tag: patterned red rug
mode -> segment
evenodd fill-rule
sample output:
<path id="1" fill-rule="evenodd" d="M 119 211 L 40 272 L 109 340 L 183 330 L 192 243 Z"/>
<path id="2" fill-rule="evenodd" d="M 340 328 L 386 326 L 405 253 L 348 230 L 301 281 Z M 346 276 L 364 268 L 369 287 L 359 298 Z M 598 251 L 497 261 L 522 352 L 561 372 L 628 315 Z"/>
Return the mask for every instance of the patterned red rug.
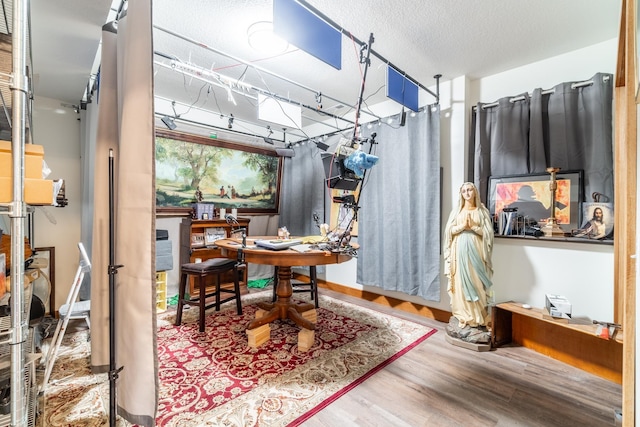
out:
<path id="1" fill-rule="evenodd" d="M 299 328 L 290 321 L 278 321 L 271 324 L 270 340 L 255 350 L 247 346 L 246 326 L 255 316 L 257 308 L 254 302 L 270 299 L 270 291 L 243 296 L 243 315 L 237 315 L 234 306 L 228 305 L 219 312 L 207 312 L 205 333 L 198 333 L 197 309 L 186 310 L 180 327 L 173 326 L 175 314 L 167 314 L 159 318 L 158 347 L 160 389 L 157 425 L 166 427 L 189 426 L 294 426 L 298 425 L 433 334 L 434 329 L 321 295 L 314 345 L 306 352 L 298 352 L 297 343 Z M 47 418 L 60 423 L 46 425 L 66 425 L 62 412 L 77 414 L 85 411 L 59 407 L 52 410 L 58 415 Z M 50 394 L 47 405 L 56 402 L 62 406 L 65 402 Z M 74 418 L 74 425 L 92 425 L 79 419 Z M 129 425 L 120 419 L 118 425 Z"/>

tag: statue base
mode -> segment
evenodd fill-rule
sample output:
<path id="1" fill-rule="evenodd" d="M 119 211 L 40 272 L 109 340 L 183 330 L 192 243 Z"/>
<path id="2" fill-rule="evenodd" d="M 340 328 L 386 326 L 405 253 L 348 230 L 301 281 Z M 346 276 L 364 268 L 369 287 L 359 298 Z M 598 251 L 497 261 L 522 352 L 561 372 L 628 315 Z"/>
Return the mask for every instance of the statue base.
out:
<path id="1" fill-rule="evenodd" d="M 489 351 L 491 348 L 491 339 L 490 334 L 485 326 L 472 327 L 468 326 L 461 328 L 458 320 L 455 316 L 451 316 L 449 322 L 445 328 L 447 336 L 445 338 L 450 344 L 477 351 Z"/>
<path id="2" fill-rule="evenodd" d="M 467 342 L 460 339 L 452 337 L 446 334 L 445 336 L 446 341 L 453 345 L 471 350 L 479 352 L 485 352 L 491 350 L 491 344 L 482 344 Z"/>

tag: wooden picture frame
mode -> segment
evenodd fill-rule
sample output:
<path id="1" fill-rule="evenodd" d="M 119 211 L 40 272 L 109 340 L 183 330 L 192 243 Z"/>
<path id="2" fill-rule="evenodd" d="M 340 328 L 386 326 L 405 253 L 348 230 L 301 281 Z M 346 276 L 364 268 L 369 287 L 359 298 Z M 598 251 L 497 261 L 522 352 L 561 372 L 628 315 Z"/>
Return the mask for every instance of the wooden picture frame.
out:
<path id="1" fill-rule="evenodd" d="M 518 206 L 518 214 L 544 225 L 541 220 L 550 217 L 551 194 L 550 187 L 550 174 L 546 173 L 534 174 L 499 176 L 490 176 L 488 184 L 487 207 L 495 219 L 506 208 Z M 583 170 L 558 172 L 555 177 L 557 185 L 555 218 L 559 226 L 567 232 L 577 229 L 581 220 L 580 204 L 583 200 Z M 537 201 L 541 203 L 545 212 L 541 211 Z"/>
<path id="2" fill-rule="evenodd" d="M 214 203 L 217 208 L 237 209 L 242 213 L 278 213 L 281 175 L 283 161 L 274 150 L 203 137 L 196 135 L 160 129 L 156 129 L 156 210 L 159 215 L 178 215 L 189 216 L 196 201 L 196 191 L 201 191 L 202 201 Z"/>
<path id="3" fill-rule="evenodd" d="M 47 260 L 47 267 L 39 268 L 40 272 L 40 276 L 35 281 L 42 280 L 47 281 L 50 285 L 50 291 L 48 305 L 48 312 L 54 318 L 56 309 L 55 302 L 55 247 L 38 247 L 33 249 L 33 258 L 43 258 Z"/>

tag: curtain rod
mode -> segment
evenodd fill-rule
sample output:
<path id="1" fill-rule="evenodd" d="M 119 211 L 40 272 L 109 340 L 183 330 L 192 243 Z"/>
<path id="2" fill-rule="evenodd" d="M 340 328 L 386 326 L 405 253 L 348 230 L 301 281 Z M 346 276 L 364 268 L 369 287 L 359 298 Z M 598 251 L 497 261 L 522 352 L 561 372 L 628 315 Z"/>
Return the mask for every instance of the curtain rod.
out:
<path id="1" fill-rule="evenodd" d="M 571 89 L 574 89 L 588 86 L 593 85 L 594 81 L 592 80 L 587 80 L 585 81 L 577 82 L 571 84 Z M 521 101 L 526 99 L 524 95 L 520 95 L 509 99 L 509 102 L 513 103 L 516 102 Z M 492 103 L 486 104 L 482 106 L 483 109 L 492 108 L 498 106 L 500 102 L 494 102 Z M 555 93 L 555 89 L 549 89 L 547 90 L 542 90 L 541 93 L 543 95 Z M 609 80 L 610 76 L 606 75 L 602 77 L 604 82 Z M 477 110 L 477 106 L 473 106 L 473 110 Z M 530 98 L 534 93 L 529 93 Z"/>
<path id="2" fill-rule="evenodd" d="M 330 25 L 353 40 L 361 46 L 367 45 L 368 44 L 360 40 L 348 31 L 340 26 L 317 9 L 304 0 L 295 0 L 299 3 L 327 22 Z M 439 103 L 439 94 L 437 94 L 432 91 L 410 76 L 405 72 L 371 48 L 370 53 L 389 66 L 395 69 L 399 73 L 412 82 L 436 98 L 436 103 Z M 439 73 L 436 78 L 442 77 Z"/>

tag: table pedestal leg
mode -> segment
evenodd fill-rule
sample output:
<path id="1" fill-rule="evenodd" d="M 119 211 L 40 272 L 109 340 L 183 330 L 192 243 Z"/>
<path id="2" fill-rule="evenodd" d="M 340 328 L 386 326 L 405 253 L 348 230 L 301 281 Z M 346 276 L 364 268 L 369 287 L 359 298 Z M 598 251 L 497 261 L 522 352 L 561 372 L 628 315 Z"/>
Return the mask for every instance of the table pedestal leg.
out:
<path id="1" fill-rule="evenodd" d="M 308 303 L 299 304 L 292 301 L 293 290 L 290 281 L 291 271 L 291 267 L 279 266 L 278 283 L 276 291 L 277 298 L 275 303 L 270 303 L 262 302 L 257 304 L 261 309 L 267 312 L 265 315 L 252 321 L 246 329 L 251 330 L 280 319 L 281 320 L 290 319 L 300 327 L 313 332 L 316 324 L 301 314 L 307 311 L 315 309 L 315 305 Z M 306 317 L 314 317 L 309 315 Z"/>

